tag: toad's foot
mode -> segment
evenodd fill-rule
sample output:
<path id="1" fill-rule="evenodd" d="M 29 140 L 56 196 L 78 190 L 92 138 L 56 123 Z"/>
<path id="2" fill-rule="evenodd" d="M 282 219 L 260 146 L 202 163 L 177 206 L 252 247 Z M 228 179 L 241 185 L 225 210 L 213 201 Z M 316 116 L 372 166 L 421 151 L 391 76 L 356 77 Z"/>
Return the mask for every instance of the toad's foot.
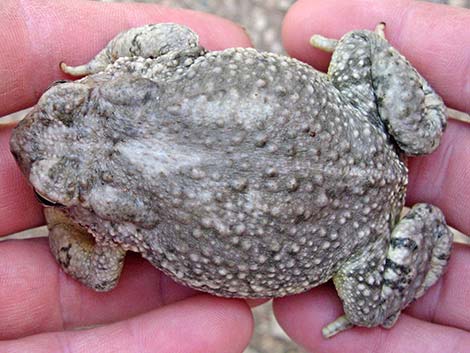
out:
<path id="1" fill-rule="evenodd" d="M 314 34 L 310 39 L 310 44 L 314 47 L 330 53 L 334 52 L 337 46 L 339 41 L 336 39 L 328 38 L 318 34 Z M 385 22 L 380 22 L 375 29 L 375 33 L 381 37 L 381 38 L 386 39 L 384 30 L 385 30 Z"/>
<path id="2" fill-rule="evenodd" d="M 88 64 L 73 67 L 69 66 L 64 63 L 60 64 L 62 71 L 73 76 L 82 76 L 95 73 L 102 71 L 110 64 L 114 63 L 119 57 L 129 57 L 156 58 L 160 56 L 172 53 L 181 56 L 198 56 L 205 52 L 203 48 L 199 46 L 199 39 L 197 34 L 190 29 L 181 25 L 170 23 L 162 23 L 160 24 L 152 24 L 140 27 L 134 28 L 119 34 L 109 42 L 107 46 L 100 52 Z"/>
<path id="3" fill-rule="evenodd" d="M 380 325 L 387 328 L 392 327 L 401 312 L 410 302 L 419 297 L 440 278 L 447 264 L 452 244 L 452 234 L 445 222 L 444 217 L 439 208 L 426 204 L 418 204 L 401 220 L 396 225 L 389 240 L 381 237 L 362 252 L 346 262 L 334 278 L 334 282 L 339 295 L 342 299 L 345 315 L 324 327 L 322 332 L 325 337 L 330 337 L 354 325 L 370 327 Z"/>
<path id="4" fill-rule="evenodd" d="M 385 34 L 385 22 L 381 22 L 376 26 L 375 31 L 375 33 L 381 37 L 381 38 L 386 39 Z"/>
<path id="5" fill-rule="evenodd" d="M 380 22 L 374 32 L 362 30 L 349 32 L 339 40 L 330 39 L 317 35 L 311 38 L 312 45 L 323 50 L 334 53 L 328 70 L 328 75 L 331 81 L 354 107 L 361 110 L 373 124 L 390 134 L 403 152 L 409 155 L 417 155 L 430 153 L 437 148 L 446 124 L 446 113 L 444 104 L 440 97 L 435 93 L 426 81 L 410 64 L 407 60 L 386 41 L 384 32 L 385 24 Z"/>
<path id="6" fill-rule="evenodd" d="M 334 52 L 338 43 L 338 40 L 329 38 L 316 34 L 310 38 L 310 44 L 314 47 L 330 53 Z"/>
<path id="7" fill-rule="evenodd" d="M 115 287 L 118 281 L 123 265 L 125 255 L 125 251 L 119 247 L 114 245 L 109 245 L 97 244 L 93 238 L 86 230 L 76 223 L 71 220 L 65 213 L 55 208 L 45 208 L 45 214 L 49 230 L 49 242 L 52 253 L 65 272 L 92 289 L 99 291 L 107 291 Z"/>

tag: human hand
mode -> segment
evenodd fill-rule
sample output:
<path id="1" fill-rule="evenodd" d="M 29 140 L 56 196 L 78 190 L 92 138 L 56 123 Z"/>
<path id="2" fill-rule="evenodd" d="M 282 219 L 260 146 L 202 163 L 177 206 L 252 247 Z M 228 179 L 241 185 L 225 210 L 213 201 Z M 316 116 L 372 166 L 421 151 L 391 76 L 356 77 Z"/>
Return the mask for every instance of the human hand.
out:
<path id="1" fill-rule="evenodd" d="M 463 38 L 469 38 L 470 11 L 408 0 L 392 1 L 359 0 L 355 1 L 339 0 L 324 1 L 300 0 L 290 11 L 284 23 L 283 34 L 285 45 L 290 54 L 321 69 L 325 69 L 330 58 L 325 54 L 308 46 L 310 36 L 317 33 L 334 39 L 352 29 L 374 28 L 381 20 L 386 23 L 385 33 L 388 39 L 427 79 L 450 107 L 464 111 L 470 111 L 469 51 L 468 42 Z M 321 328 L 342 314 L 342 306 L 332 285 L 324 285 L 305 294 L 274 300 L 274 308 L 277 319 L 292 339 L 313 352 L 397 352 L 468 352 L 470 345 L 470 255 L 468 248 L 455 245 L 446 275 L 422 297 L 405 310 L 392 330 L 355 328 L 342 333 L 327 341 L 321 335 Z M 468 214 L 470 203 L 470 185 L 466 176 L 470 175 L 470 125 L 450 120 L 438 151 L 429 156 L 411 159 L 407 203 L 427 202 L 437 205 L 446 215 L 448 223 L 466 234 L 470 234 L 470 218 Z"/>
<path id="2" fill-rule="evenodd" d="M 119 286 L 109 293 L 96 293 L 84 287 L 63 273 L 51 255 L 45 238 L 0 242 L 0 352 L 145 352 L 241 352 L 248 343 L 253 325 L 250 310 L 244 301 L 228 300 L 208 296 L 178 285 L 137 256 L 128 257 Z M 64 61 L 71 64 L 83 63 L 101 49 L 104 44 L 117 33 L 126 28 L 153 22 L 180 22 L 188 25 L 200 34 L 202 43 L 210 49 L 220 49 L 227 46 L 245 46 L 250 44 L 242 30 L 227 21 L 207 15 L 140 4 L 105 4 L 85 1 L 3 0 L 0 6 L 0 116 L 33 105 L 49 84 L 58 79 L 65 78 L 59 69 L 59 62 Z M 43 224 L 42 210 L 9 152 L 10 127 L 0 126 L 0 236 Z M 101 326 L 80 331 L 73 329 L 97 325 Z"/>

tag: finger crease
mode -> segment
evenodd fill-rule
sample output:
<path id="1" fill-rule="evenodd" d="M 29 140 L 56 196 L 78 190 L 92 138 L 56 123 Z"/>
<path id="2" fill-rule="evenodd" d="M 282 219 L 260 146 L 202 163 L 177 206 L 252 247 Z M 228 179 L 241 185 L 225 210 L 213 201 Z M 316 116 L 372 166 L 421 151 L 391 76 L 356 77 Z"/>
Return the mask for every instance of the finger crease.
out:
<path id="1" fill-rule="evenodd" d="M 68 324 L 68 320 L 66 317 L 66 312 L 64 300 L 64 292 L 63 288 L 65 279 L 63 275 L 62 269 L 58 266 L 57 267 L 57 300 L 59 308 L 61 323 L 60 323 L 62 331 L 63 330 L 67 329 Z"/>
<path id="2" fill-rule="evenodd" d="M 137 322 L 139 321 L 132 319 L 129 320 L 126 320 L 124 323 L 128 330 L 126 330 L 131 338 L 130 342 L 132 342 L 132 345 L 136 348 L 132 348 L 137 352 L 144 352 L 143 342 L 142 338 L 140 334 L 143 330 L 137 327 L 138 323 Z"/>
<path id="3" fill-rule="evenodd" d="M 63 333 L 53 333 L 54 336 L 57 343 L 61 353 L 72 353 L 70 338 L 69 334 Z"/>
<path id="4" fill-rule="evenodd" d="M 436 300 L 434 300 L 434 304 L 431 308 L 430 318 L 430 322 L 439 324 L 440 323 L 438 319 L 438 310 L 441 306 L 444 301 L 445 296 L 445 292 L 444 288 L 446 287 L 447 276 L 444 274 L 441 278 L 435 285 L 437 288 Z"/>

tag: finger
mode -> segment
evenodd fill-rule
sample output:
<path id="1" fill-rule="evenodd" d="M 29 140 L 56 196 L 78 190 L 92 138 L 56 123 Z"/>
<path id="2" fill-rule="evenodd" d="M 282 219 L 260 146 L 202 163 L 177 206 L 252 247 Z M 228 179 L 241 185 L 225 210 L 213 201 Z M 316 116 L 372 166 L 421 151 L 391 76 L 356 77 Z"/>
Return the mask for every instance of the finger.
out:
<path id="1" fill-rule="evenodd" d="M 127 256 L 123 272 L 118 286 L 112 291 L 105 293 L 98 293 L 82 285 L 61 271 L 50 253 L 46 238 L 0 242 L 0 318 L 0 340 L 16 338 L 41 332 L 57 331 L 79 327 L 102 324 L 124 319 L 190 296 L 198 292 L 177 284 L 138 256 Z"/>
<path id="2" fill-rule="evenodd" d="M 80 0 L 71 2 L 64 0 L 53 1 L 31 0 L 27 1 L 13 0 L 5 0 L 0 9 L 0 52 L 10 54 L 0 56 L 0 66 L 2 70 L 2 79 L 0 83 L 0 95 L 2 99 L 0 109 L 0 116 L 33 105 L 42 93 L 53 81 L 64 77 L 59 68 L 59 62 L 64 61 L 71 65 L 82 64 L 96 54 L 111 38 L 124 29 L 149 23 L 170 22 L 186 24 L 200 34 L 202 44 L 210 49 L 219 49 L 231 46 L 246 46 L 250 44 L 245 33 L 241 28 L 226 20 L 210 15 L 187 10 L 172 9 L 154 5 L 142 4 L 107 3 Z"/>
<path id="3" fill-rule="evenodd" d="M 64 61 L 72 65 L 84 63 L 93 56 L 118 32 L 127 28 L 147 23 L 166 22 L 176 22 L 188 25 L 200 34 L 202 44 L 211 49 L 219 49 L 231 46 L 247 46 L 249 42 L 244 31 L 229 21 L 206 14 L 183 10 L 170 9 L 148 4 L 125 4 L 78 1 L 71 2 L 62 0 L 50 2 L 38 0 L 21 1 L 17 0 L 5 0 L 0 9 L 0 51 L 10 55 L 0 55 L 1 78 L 0 83 L 0 116 L 34 104 L 41 94 L 53 81 L 64 77 L 59 68 L 59 62 Z M 9 152 L 8 142 L 11 128 L 2 127 L 0 131 L 0 155 L 5 158 L 0 159 L 0 220 L 0 236 L 43 224 L 42 212 L 25 180 L 20 174 Z"/>
<path id="4" fill-rule="evenodd" d="M 441 353 L 448 352 L 464 352 L 470 343 L 470 335 L 462 330 L 430 323 L 402 314 L 394 327 L 389 330 L 378 328 L 355 328 L 342 332 L 330 339 L 323 338 L 321 334 L 321 328 L 327 323 L 331 322 L 342 313 L 339 301 L 331 286 L 323 286 L 304 294 L 275 300 L 273 306 L 275 315 L 279 323 L 291 338 L 309 351 L 330 353 L 343 352 L 346 346 L 349 353 L 380 352 L 396 353 L 409 352 L 411 346 L 413 352 Z"/>
<path id="5" fill-rule="evenodd" d="M 17 166 L 11 153 L 10 154 L 9 143 L 12 127 L 0 126 L 0 220 L 0 236 L 14 233 L 29 228 L 35 227 L 44 223 L 42 208 L 34 196 L 31 188 Z"/>
<path id="6" fill-rule="evenodd" d="M 251 313 L 246 303 L 242 301 L 217 298 L 204 295 L 184 300 L 125 321 L 93 329 L 85 330 L 49 333 L 32 336 L 15 341 L 0 342 L 0 351 L 5 353 L 16 352 L 28 352 L 32 353 L 47 352 L 63 352 L 72 353 L 99 352 L 104 353 L 124 352 L 136 352 L 140 353 L 151 352 L 170 353 L 181 352 L 194 353 L 199 352 L 204 353 L 211 352 L 240 353 L 247 346 L 252 332 L 253 324 Z M 134 297 L 132 301 L 138 301 L 140 297 Z"/>
<path id="7" fill-rule="evenodd" d="M 468 247 L 459 244 L 455 244 L 451 257 L 448 268 L 444 276 L 433 286 L 428 291 L 425 295 L 412 304 L 406 310 L 406 314 L 422 320 L 463 329 L 470 332 L 470 253 Z"/>
<path id="8" fill-rule="evenodd" d="M 310 47 L 309 40 L 311 35 L 317 33 L 329 37 L 336 38 L 353 29 L 373 29 L 381 20 L 386 23 L 386 35 L 389 40 L 403 55 L 409 59 L 451 107 L 465 111 L 470 110 L 470 78 L 468 74 L 470 70 L 470 56 L 466 39 L 470 37 L 470 14 L 469 10 L 411 0 L 389 1 L 361 0 L 354 1 L 338 0 L 325 1 L 299 0 L 286 15 L 283 28 L 283 38 L 284 46 L 291 55 L 320 68 L 325 69 L 329 60 L 327 55 Z"/>
<path id="9" fill-rule="evenodd" d="M 470 204 L 470 183 L 468 183 L 468 175 L 470 175 L 470 124 L 453 121 L 449 123 L 438 149 L 430 155 L 409 159 L 409 184 L 407 198 L 407 204 L 412 205 L 419 202 L 425 202 L 433 204 L 441 208 L 446 217 L 446 221 L 452 226 L 466 234 L 470 234 L 470 217 L 468 217 L 468 208 Z"/>

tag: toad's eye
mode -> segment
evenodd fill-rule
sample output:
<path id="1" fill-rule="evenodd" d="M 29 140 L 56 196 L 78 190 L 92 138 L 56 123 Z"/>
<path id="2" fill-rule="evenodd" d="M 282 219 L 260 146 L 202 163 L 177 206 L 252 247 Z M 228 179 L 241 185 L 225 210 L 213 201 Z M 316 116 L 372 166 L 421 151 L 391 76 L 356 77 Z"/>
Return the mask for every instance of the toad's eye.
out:
<path id="1" fill-rule="evenodd" d="M 45 206 L 54 207 L 65 207 L 61 204 L 50 200 L 35 190 L 34 190 L 36 198 L 37 198 L 39 202 Z"/>
<path id="2" fill-rule="evenodd" d="M 51 84 L 50 85 L 48 88 L 48 89 L 57 85 L 65 83 L 70 82 L 70 80 L 57 80 L 55 81 Z"/>

